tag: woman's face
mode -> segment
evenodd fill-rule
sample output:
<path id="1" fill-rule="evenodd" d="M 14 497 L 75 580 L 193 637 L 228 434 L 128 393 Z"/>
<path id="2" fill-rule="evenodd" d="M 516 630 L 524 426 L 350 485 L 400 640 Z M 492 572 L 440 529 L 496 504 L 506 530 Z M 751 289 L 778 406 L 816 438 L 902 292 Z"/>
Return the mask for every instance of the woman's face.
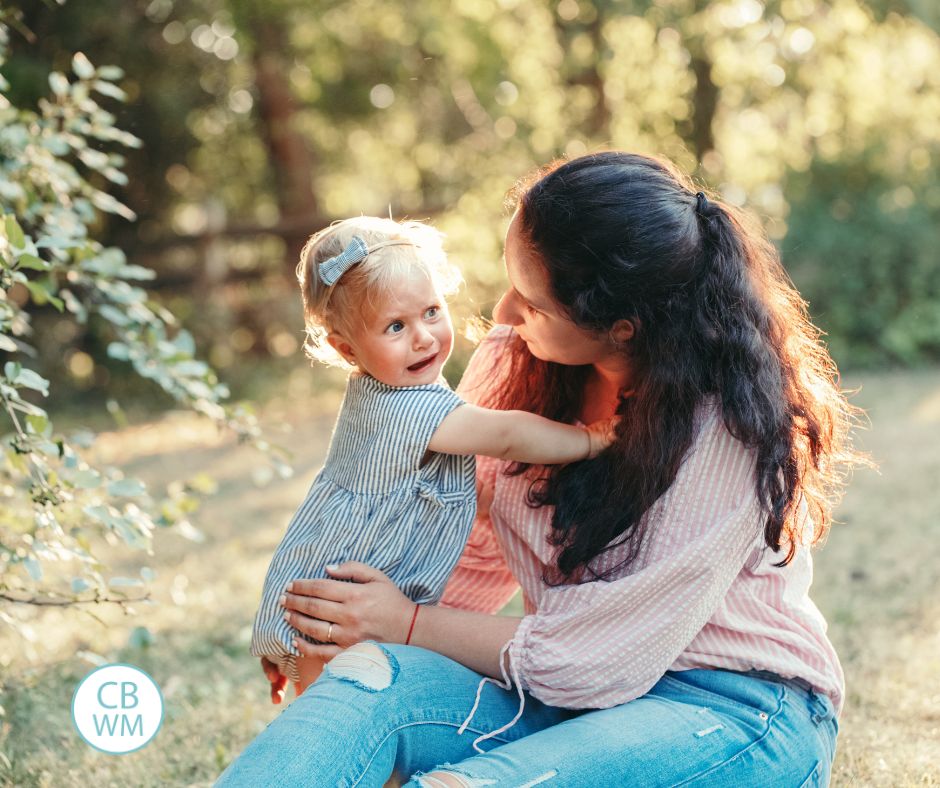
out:
<path id="1" fill-rule="evenodd" d="M 600 364 L 610 356 L 614 348 L 608 337 L 601 337 L 576 325 L 552 296 L 547 273 L 538 255 L 527 246 L 518 227 L 518 213 L 513 219 L 507 232 L 504 255 L 510 286 L 494 308 L 493 317 L 497 323 L 511 326 L 526 344 L 530 353 L 541 360 L 568 365 Z"/>

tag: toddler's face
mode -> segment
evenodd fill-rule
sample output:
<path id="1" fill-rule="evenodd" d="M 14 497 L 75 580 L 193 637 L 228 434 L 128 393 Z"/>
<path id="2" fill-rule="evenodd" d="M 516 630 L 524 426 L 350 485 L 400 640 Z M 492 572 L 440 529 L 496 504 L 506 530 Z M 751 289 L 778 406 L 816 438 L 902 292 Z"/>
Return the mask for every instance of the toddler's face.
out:
<path id="1" fill-rule="evenodd" d="M 362 327 L 350 341 L 355 363 L 360 369 L 385 384 L 396 387 L 413 386 L 436 382 L 452 349 L 453 341 L 453 330 L 447 306 L 429 278 L 420 271 L 415 271 L 409 278 L 397 284 L 382 303 L 364 309 Z"/>

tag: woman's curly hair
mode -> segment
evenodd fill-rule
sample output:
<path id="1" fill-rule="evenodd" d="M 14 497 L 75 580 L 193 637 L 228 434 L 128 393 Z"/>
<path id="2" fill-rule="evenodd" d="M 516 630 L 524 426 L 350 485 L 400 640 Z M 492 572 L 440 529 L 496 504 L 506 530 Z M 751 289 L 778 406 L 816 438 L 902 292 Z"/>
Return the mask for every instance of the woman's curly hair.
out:
<path id="1" fill-rule="evenodd" d="M 632 322 L 636 333 L 623 347 L 636 374 L 633 391 L 622 399 L 617 412 L 623 416 L 615 444 L 593 461 L 551 467 L 529 489 L 531 505 L 554 505 L 551 541 L 558 547 L 556 583 L 606 578 L 633 558 L 642 538 L 642 516 L 672 484 L 692 443 L 696 410 L 707 396 L 718 400 L 728 432 L 757 452 L 755 487 L 765 512 L 764 539 L 771 549 L 784 552 L 780 565 L 790 562 L 800 544 L 824 538 L 850 467 L 863 459 L 851 446 L 850 431 L 858 413 L 839 388 L 837 370 L 774 248 L 758 224 L 740 210 L 699 193 L 690 180 L 664 160 L 620 152 L 604 152 L 552 165 L 518 185 L 512 196 L 522 239 L 546 269 L 554 297 L 577 326 L 604 334 L 622 318 Z M 553 419 L 570 422 L 579 415 L 589 367 L 568 367 L 536 359 L 517 336 L 508 345 L 512 367 L 507 386 L 485 403 L 493 407 L 526 409 Z M 622 543 L 630 547 L 626 561 L 599 574 L 591 569 L 591 560 Z M 805 503 L 814 528 L 812 535 L 802 533 L 807 526 Z M 521 474 L 528 466 L 516 463 L 508 472 Z"/>

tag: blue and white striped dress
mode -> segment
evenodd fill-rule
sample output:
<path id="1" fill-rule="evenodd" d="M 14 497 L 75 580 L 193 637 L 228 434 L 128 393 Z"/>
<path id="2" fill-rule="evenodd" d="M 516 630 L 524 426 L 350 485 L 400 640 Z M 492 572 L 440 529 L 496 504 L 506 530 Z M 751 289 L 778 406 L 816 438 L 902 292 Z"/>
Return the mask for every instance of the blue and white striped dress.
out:
<path id="1" fill-rule="evenodd" d="M 422 604 L 437 602 L 469 536 L 476 508 L 475 457 L 432 453 L 422 466 L 432 434 L 448 414 L 464 403 L 458 395 L 440 383 L 395 388 L 356 371 L 350 377 L 325 463 L 299 509 L 294 515 L 268 569 L 252 635 L 251 654 L 270 658 L 290 680 L 299 681 L 295 659 L 299 653 L 291 644 L 292 637 L 302 636 L 283 620 L 283 609 L 277 602 L 290 580 L 327 577 L 324 566 L 355 559 L 384 571 L 409 598 Z"/>

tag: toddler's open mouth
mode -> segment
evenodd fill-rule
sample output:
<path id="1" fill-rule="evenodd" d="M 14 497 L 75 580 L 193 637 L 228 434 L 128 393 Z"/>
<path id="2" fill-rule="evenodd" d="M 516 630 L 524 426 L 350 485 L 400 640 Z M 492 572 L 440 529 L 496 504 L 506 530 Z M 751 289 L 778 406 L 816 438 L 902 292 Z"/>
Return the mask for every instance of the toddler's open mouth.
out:
<path id="1" fill-rule="evenodd" d="M 408 367 L 408 370 L 412 372 L 420 372 L 429 367 L 435 360 L 438 354 L 436 353 L 431 356 L 419 362 Z"/>

